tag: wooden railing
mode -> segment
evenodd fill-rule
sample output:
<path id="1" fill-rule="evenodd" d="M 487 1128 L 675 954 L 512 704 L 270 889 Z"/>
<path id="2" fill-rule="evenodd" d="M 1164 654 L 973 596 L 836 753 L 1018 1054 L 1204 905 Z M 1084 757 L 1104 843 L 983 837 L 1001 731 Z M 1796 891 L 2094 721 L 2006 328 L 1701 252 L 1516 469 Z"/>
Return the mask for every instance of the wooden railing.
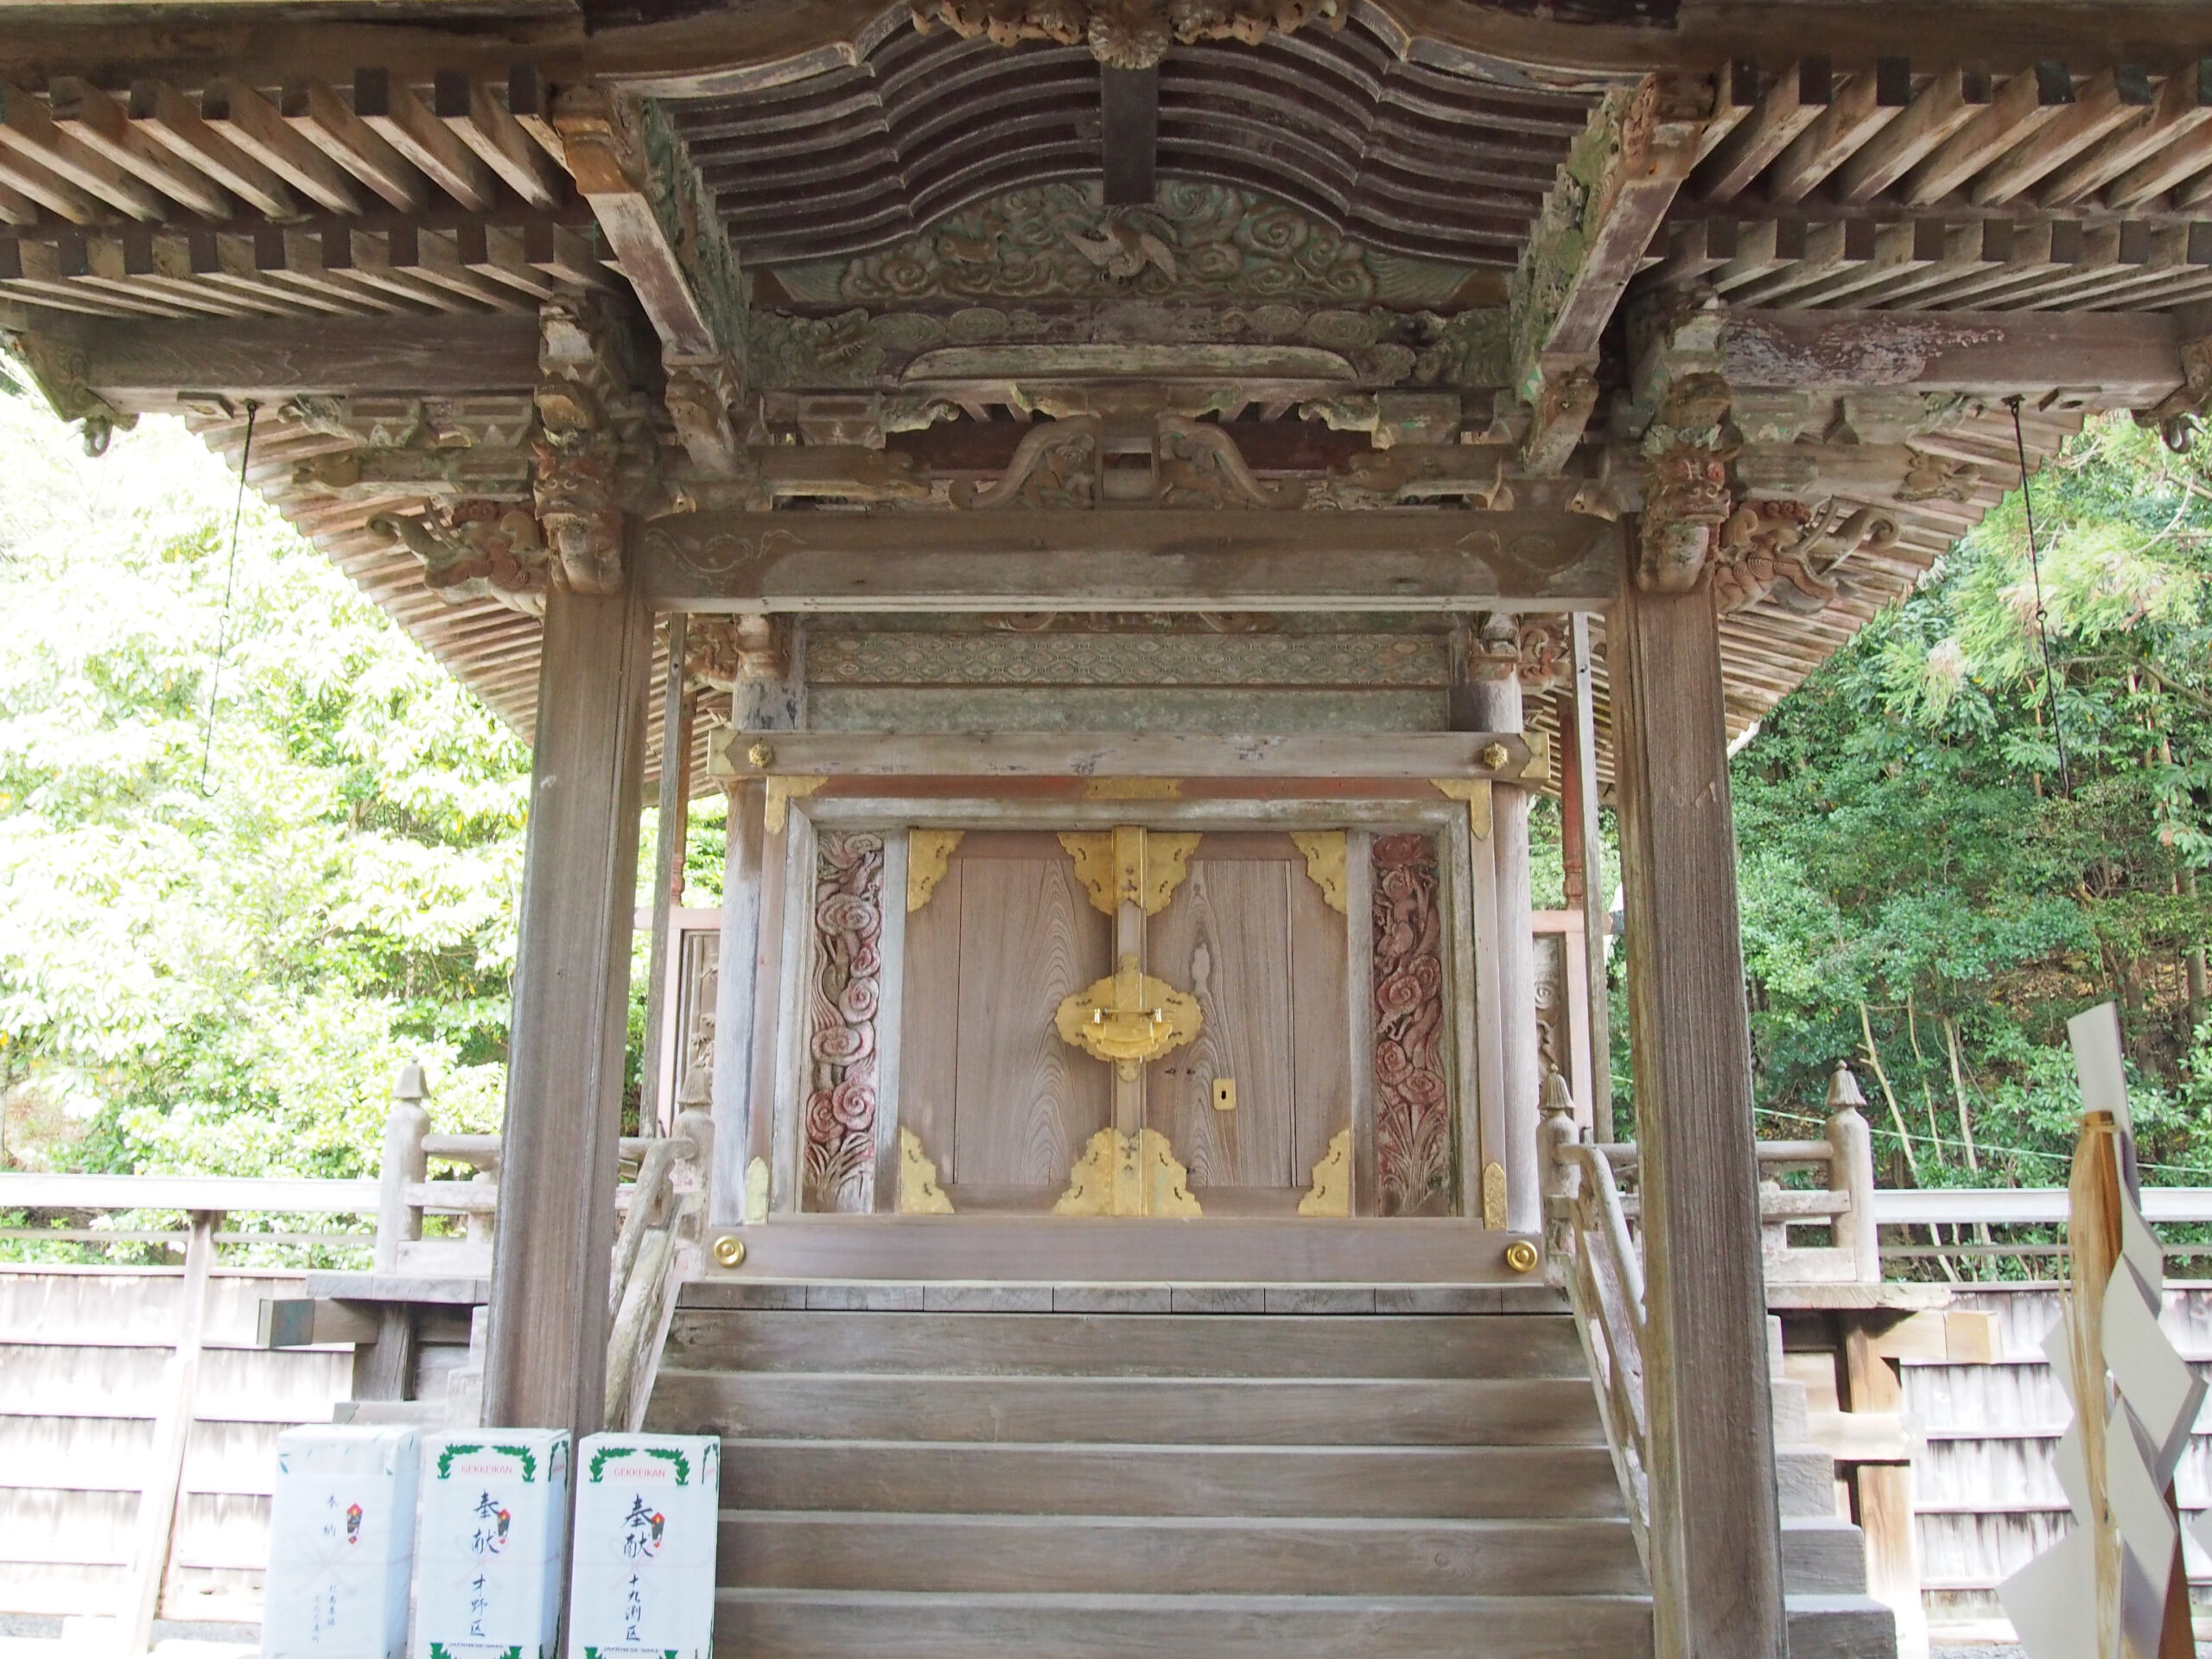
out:
<path id="1" fill-rule="evenodd" d="M 1643 1371 L 1645 1310 L 1642 1263 L 1606 1148 L 1580 1141 L 1570 1110 L 1548 1109 L 1543 1124 L 1549 1273 L 1568 1295 L 1596 1386 L 1599 1409 L 1640 1553 L 1649 1570 L 1648 1421 Z"/>
<path id="2" fill-rule="evenodd" d="M 677 1114 L 674 1136 L 652 1142 L 644 1154 L 614 1252 L 609 1286 L 610 1332 L 605 1383 L 604 1427 L 632 1432 L 641 1427 L 681 1284 L 699 1271 L 706 1211 L 706 1172 L 711 1166 L 713 1123 L 705 1111 L 688 1109 Z"/>
<path id="3" fill-rule="evenodd" d="M 1641 1178 L 1641 1156 L 1634 1144 L 1597 1145 L 1581 1141 L 1565 1084 L 1556 1074 L 1548 1080 L 1541 1130 L 1549 1276 L 1568 1294 L 1598 1391 L 1600 1411 L 1640 1549 L 1647 1551 L 1649 1513 L 1647 1405 L 1644 1383 L 1646 1316 L 1640 1232 L 1641 1194 L 1624 1191 L 1624 1181 Z M 1766 1277 L 1770 1284 L 1878 1283 L 1880 1267 L 1871 1141 L 1857 1085 L 1840 1065 L 1831 1084 L 1826 1137 L 1819 1141 L 1758 1142 L 1760 1216 Z M 1831 1236 L 1825 1245 L 1792 1243 L 1792 1227 L 1822 1226 Z M 1817 1187 L 1784 1188 L 1777 1178 L 1800 1171 L 1820 1177 Z"/>

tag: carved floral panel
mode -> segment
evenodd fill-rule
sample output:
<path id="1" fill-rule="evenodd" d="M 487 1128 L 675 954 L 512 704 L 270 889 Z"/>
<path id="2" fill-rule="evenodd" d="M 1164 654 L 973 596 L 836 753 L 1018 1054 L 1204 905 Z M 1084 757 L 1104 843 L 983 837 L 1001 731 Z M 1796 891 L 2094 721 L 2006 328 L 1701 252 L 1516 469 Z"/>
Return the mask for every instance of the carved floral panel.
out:
<path id="1" fill-rule="evenodd" d="M 804 1207 L 810 1211 L 864 1212 L 873 1209 L 879 1077 L 878 1015 L 880 1001 L 885 845 L 880 834 L 824 831 L 819 837 L 814 912 L 816 948 L 810 981 L 803 1179 Z"/>
<path id="2" fill-rule="evenodd" d="M 1439 862 L 1435 842 L 1425 835 L 1379 835 L 1372 843 L 1372 887 L 1375 1130 L 1378 1205 L 1382 1215 L 1446 1215 L 1452 1207 L 1451 1106 L 1443 1045 L 1445 1010 Z"/>

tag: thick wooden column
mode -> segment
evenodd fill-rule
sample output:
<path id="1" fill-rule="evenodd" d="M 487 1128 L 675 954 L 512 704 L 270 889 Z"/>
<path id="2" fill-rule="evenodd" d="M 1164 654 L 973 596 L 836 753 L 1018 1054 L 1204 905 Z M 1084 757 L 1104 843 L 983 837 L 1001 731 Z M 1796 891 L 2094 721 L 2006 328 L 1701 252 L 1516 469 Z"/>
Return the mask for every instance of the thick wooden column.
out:
<path id="1" fill-rule="evenodd" d="M 1629 580 L 1608 626 L 1626 917 L 1631 1046 L 1642 1173 L 1656 1637 L 1659 1659 L 1780 1659 L 1785 1646 L 1747 1022 L 1717 623 L 1709 594 L 1644 593 Z"/>
<path id="2" fill-rule="evenodd" d="M 555 592 L 547 600 L 512 1019 L 484 1402 L 487 1425 L 597 1429 L 602 1406 L 610 1265 L 652 639 L 649 607 L 636 587 L 606 598 Z"/>
<path id="3" fill-rule="evenodd" d="M 715 1165 L 710 1184 L 710 1222 L 718 1228 L 736 1225 L 746 1221 L 746 1169 L 753 1143 L 750 1107 L 754 1065 L 754 1018 L 760 970 L 766 782 L 752 779 L 730 785 L 722 907 L 718 943 L 711 1105 L 715 1133 Z"/>
<path id="4" fill-rule="evenodd" d="M 1532 799 L 1529 790 L 1500 783 L 1492 788 L 1492 831 L 1489 849 L 1495 871 L 1500 1070 L 1502 1077 L 1503 1146 L 1482 1147 L 1483 1160 L 1503 1165 L 1506 1194 L 1504 1224 L 1516 1232 L 1537 1233 L 1542 1230 L 1538 1138 L 1541 1084 L 1536 1005 L 1529 829 Z M 1516 618 L 1501 613 L 1486 620 L 1477 638 L 1460 641 L 1451 700 L 1451 720 L 1453 729 L 1518 733 L 1524 726 L 1524 702 L 1519 676 L 1519 626 Z M 1490 1191 L 1487 1166 L 1480 1191 Z"/>

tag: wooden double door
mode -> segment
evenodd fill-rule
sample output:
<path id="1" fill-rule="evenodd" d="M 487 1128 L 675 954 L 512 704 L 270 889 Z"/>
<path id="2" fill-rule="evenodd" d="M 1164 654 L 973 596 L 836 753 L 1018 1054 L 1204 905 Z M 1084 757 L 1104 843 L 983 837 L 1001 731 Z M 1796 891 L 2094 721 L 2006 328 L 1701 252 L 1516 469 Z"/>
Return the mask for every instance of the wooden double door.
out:
<path id="1" fill-rule="evenodd" d="M 1350 1214 L 1355 1026 L 1342 832 L 1176 834 L 1127 827 L 1084 834 L 990 830 L 917 832 L 909 851 L 908 912 L 904 926 L 898 1121 L 909 1159 L 925 1159 L 955 1211 L 1217 1216 Z"/>

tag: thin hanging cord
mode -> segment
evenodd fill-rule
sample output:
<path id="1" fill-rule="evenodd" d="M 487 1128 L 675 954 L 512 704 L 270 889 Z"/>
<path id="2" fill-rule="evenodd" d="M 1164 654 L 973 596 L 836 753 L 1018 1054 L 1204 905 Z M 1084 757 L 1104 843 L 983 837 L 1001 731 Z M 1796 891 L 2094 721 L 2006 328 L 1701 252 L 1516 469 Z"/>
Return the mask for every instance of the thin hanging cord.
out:
<path id="1" fill-rule="evenodd" d="M 222 670 L 232 612 L 243 507 L 258 404 L 250 400 L 245 404 L 247 417 L 234 510 L 224 598 L 204 733 L 202 765 L 198 785 L 200 794 L 206 797 Z"/>
<path id="2" fill-rule="evenodd" d="M 2037 638 L 2042 657 L 2047 702 L 2050 709 L 2052 735 L 2056 751 L 2062 794 L 2071 798 L 2070 771 L 2064 743 L 2056 696 L 2035 524 L 2020 412 L 2022 398 L 2017 393 L 2006 398 L 2013 424 L 2036 605 L 2035 615 Z"/>

